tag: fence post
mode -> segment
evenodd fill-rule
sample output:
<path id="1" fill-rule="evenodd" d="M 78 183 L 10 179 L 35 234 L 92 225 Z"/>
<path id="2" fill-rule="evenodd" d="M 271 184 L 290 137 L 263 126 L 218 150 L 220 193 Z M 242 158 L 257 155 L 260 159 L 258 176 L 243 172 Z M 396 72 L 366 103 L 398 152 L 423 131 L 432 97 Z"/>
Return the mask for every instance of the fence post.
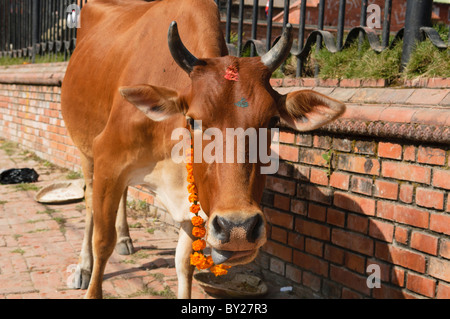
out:
<path id="1" fill-rule="evenodd" d="M 40 0 L 33 0 L 32 3 L 32 49 L 33 47 L 32 54 L 32 63 L 35 63 L 35 59 L 37 51 L 37 44 L 39 41 L 39 35 L 40 15 L 40 11 L 39 13 L 40 5 Z"/>
<path id="2" fill-rule="evenodd" d="M 420 29 L 423 26 L 431 27 L 432 1 L 430 0 L 407 0 L 406 14 L 405 23 L 404 38 L 402 55 L 401 64 L 401 69 L 404 69 L 409 60 L 410 56 L 416 45 L 416 43 L 422 40 L 422 35 Z"/>

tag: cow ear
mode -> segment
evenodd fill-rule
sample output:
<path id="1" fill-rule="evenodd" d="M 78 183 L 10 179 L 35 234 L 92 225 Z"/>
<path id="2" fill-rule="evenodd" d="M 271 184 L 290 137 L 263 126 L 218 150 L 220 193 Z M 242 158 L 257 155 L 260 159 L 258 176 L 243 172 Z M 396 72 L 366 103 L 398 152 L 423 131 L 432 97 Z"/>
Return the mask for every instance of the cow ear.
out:
<path id="1" fill-rule="evenodd" d="M 122 96 L 131 103 L 133 104 L 147 116 L 154 121 L 162 121 L 173 115 L 180 113 L 179 100 L 179 96 L 177 91 L 168 88 L 149 85 L 140 85 L 136 86 L 122 87 L 118 89 Z"/>
<path id="2" fill-rule="evenodd" d="M 301 90 L 285 94 L 280 101 L 280 115 L 284 123 L 299 131 L 307 131 L 316 129 L 332 121 L 341 115 L 345 110 L 345 105 L 341 102 L 311 90 Z"/>

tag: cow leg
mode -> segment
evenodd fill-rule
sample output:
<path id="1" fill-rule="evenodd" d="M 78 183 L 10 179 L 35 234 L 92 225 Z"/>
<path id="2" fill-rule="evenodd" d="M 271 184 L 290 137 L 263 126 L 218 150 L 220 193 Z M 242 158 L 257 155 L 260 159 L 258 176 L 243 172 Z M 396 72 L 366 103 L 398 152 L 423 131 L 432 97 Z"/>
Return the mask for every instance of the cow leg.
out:
<path id="1" fill-rule="evenodd" d="M 192 233 L 192 224 L 189 220 L 181 223 L 179 237 L 176 249 L 175 262 L 176 269 L 178 281 L 178 299 L 187 299 L 191 298 L 192 276 L 193 278 L 194 267 L 190 263 L 190 255 L 192 251 L 192 244 L 194 240 Z"/>
<path id="2" fill-rule="evenodd" d="M 71 287 L 77 289 L 87 289 L 90 280 L 93 264 L 92 240 L 93 228 L 92 205 L 92 193 L 93 171 L 93 160 L 81 154 L 81 164 L 86 186 L 85 193 L 85 204 L 86 208 L 84 237 L 83 240 L 82 247 L 79 259 L 79 263 L 76 269 Z"/>
<path id="3" fill-rule="evenodd" d="M 131 238 L 129 233 L 129 229 L 127 220 L 126 215 L 127 191 L 127 187 L 122 196 L 119 206 L 116 222 L 117 242 L 115 250 L 118 254 L 123 255 L 130 255 L 134 253 L 134 249 Z"/>
<path id="4" fill-rule="evenodd" d="M 93 243 L 94 260 L 92 276 L 85 298 L 94 299 L 102 298 L 102 286 L 103 276 L 107 262 L 114 250 L 117 237 L 115 226 L 117 211 L 121 197 L 126 186 L 121 184 L 118 178 L 110 177 L 111 171 L 115 171 L 112 167 L 110 170 L 98 173 L 99 169 L 96 169 L 94 176 L 93 218 L 94 222 Z"/>

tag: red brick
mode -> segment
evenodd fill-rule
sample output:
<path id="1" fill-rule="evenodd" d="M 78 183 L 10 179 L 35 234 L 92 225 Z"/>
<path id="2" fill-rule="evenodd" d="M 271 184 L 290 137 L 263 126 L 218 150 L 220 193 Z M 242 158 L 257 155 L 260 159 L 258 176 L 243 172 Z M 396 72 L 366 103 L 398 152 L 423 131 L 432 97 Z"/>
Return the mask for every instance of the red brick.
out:
<path id="1" fill-rule="evenodd" d="M 406 161 L 415 161 L 416 159 L 415 155 L 416 151 L 416 150 L 415 146 L 405 146 L 403 153 L 403 160 Z"/>
<path id="2" fill-rule="evenodd" d="M 300 235 L 299 233 L 293 232 L 289 232 L 288 235 L 288 245 L 299 250 L 304 250 L 304 236 Z"/>
<path id="3" fill-rule="evenodd" d="M 331 242 L 339 246 L 367 255 L 372 256 L 373 254 L 373 240 L 369 239 L 368 237 L 364 236 L 351 232 L 336 228 L 332 230 Z"/>
<path id="4" fill-rule="evenodd" d="M 407 289 L 428 297 L 433 298 L 435 294 L 436 282 L 437 281 L 417 275 L 411 272 L 409 272 L 407 278 L 407 286 L 406 284 Z"/>
<path id="5" fill-rule="evenodd" d="M 442 233 L 446 233 L 444 234 L 450 235 L 450 215 L 448 214 L 440 215 L 442 214 L 431 214 L 430 221 L 430 229 L 437 232 Z"/>
<path id="6" fill-rule="evenodd" d="M 445 258 L 450 259 L 450 240 L 444 239 L 443 238 L 441 239 L 440 250 L 439 248 L 440 254 L 439 252 L 440 256 L 441 256 Z"/>
<path id="7" fill-rule="evenodd" d="M 343 227 L 345 224 L 345 213 L 331 208 L 328 208 L 327 215 L 327 223 L 337 226 Z"/>
<path id="8" fill-rule="evenodd" d="M 439 282 L 437 292 L 436 298 L 439 299 L 450 299 L 450 285 L 446 284 L 442 282 Z"/>
<path id="9" fill-rule="evenodd" d="M 412 232 L 410 247 L 426 253 L 434 255 L 437 255 L 438 243 L 438 237 L 433 236 L 415 231 Z"/>
<path id="10" fill-rule="evenodd" d="M 332 148 L 335 150 L 345 152 L 350 152 L 352 148 L 352 144 L 351 140 L 347 139 L 344 139 L 334 138 L 332 144 Z"/>
<path id="11" fill-rule="evenodd" d="M 306 238 L 305 241 L 305 251 L 314 255 L 321 257 L 323 256 L 323 243 L 319 241 L 310 238 Z"/>
<path id="12" fill-rule="evenodd" d="M 374 196 L 377 197 L 388 199 L 396 200 L 398 195 L 398 190 L 399 188 L 397 183 L 393 182 L 389 182 L 381 180 L 376 180 L 375 183 L 374 192 Z"/>
<path id="13" fill-rule="evenodd" d="M 330 177 L 330 186 L 336 188 L 337 188 L 344 190 L 348 190 L 349 189 L 350 179 L 350 175 L 348 174 L 343 173 L 339 172 L 333 172 Z"/>
<path id="14" fill-rule="evenodd" d="M 328 185 L 329 178 L 326 171 L 321 169 L 311 168 L 310 182 L 312 183 L 321 185 L 326 186 Z"/>
<path id="15" fill-rule="evenodd" d="M 271 190 L 281 193 L 287 194 L 290 195 L 294 195 L 295 193 L 295 182 L 290 180 L 286 180 L 284 179 L 271 176 L 266 177 L 266 187 Z"/>
<path id="16" fill-rule="evenodd" d="M 396 285 L 403 287 L 405 282 L 405 271 L 403 268 L 397 267 L 393 267 L 392 272 L 391 282 Z"/>
<path id="17" fill-rule="evenodd" d="M 399 289 L 385 285 L 381 284 L 381 288 L 373 289 L 373 297 L 377 299 L 405 299 L 406 297 L 406 293 Z"/>
<path id="18" fill-rule="evenodd" d="M 290 144 L 294 143 L 295 139 L 295 134 L 290 132 L 282 131 L 280 131 L 279 136 L 279 141 L 282 143 L 286 143 Z"/>
<path id="19" fill-rule="evenodd" d="M 330 240 L 330 228 L 326 226 L 317 223 L 304 220 L 297 218 L 295 224 L 295 230 L 301 234 L 305 236 L 308 236 L 327 241 Z"/>
<path id="20" fill-rule="evenodd" d="M 308 134 L 299 134 L 296 136 L 296 140 L 295 143 L 299 145 L 311 147 L 309 146 L 312 146 L 312 136 Z"/>
<path id="21" fill-rule="evenodd" d="M 300 148 L 300 162 L 303 163 L 319 166 L 328 167 L 328 164 L 326 160 L 321 156 L 327 152 L 323 151 L 325 150 L 315 149 Z"/>
<path id="22" fill-rule="evenodd" d="M 386 143 L 380 142 L 378 146 L 378 156 L 387 158 L 396 159 L 401 159 L 402 153 L 402 147 L 400 144 Z"/>
<path id="23" fill-rule="evenodd" d="M 308 217 L 310 217 L 312 219 L 320 221 L 325 221 L 326 217 L 326 207 L 322 206 L 315 205 L 311 203 L 310 202 L 308 209 Z"/>
<path id="24" fill-rule="evenodd" d="M 345 287 L 343 287 L 342 290 L 342 294 L 341 299 L 362 299 L 363 297 L 362 295 L 357 293 L 352 290 L 348 289 Z"/>
<path id="25" fill-rule="evenodd" d="M 274 273 L 284 276 L 285 272 L 285 262 L 284 262 L 281 260 L 274 258 L 270 258 L 269 265 L 269 270 Z"/>
<path id="26" fill-rule="evenodd" d="M 307 211 L 307 204 L 305 201 L 294 199 L 292 199 L 291 202 L 291 212 L 296 213 L 294 214 L 305 215 L 306 217 Z"/>
<path id="27" fill-rule="evenodd" d="M 377 216 L 383 218 L 399 222 L 400 223 L 423 228 L 428 228 L 428 221 L 429 215 L 428 211 L 421 210 L 416 208 L 402 205 L 395 203 L 379 201 L 377 204 Z"/>
<path id="28" fill-rule="evenodd" d="M 304 269 L 327 278 L 328 272 L 328 263 L 321 258 L 317 257 L 298 251 L 294 250 L 293 257 L 293 263 L 298 266 Z"/>
<path id="29" fill-rule="evenodd" d="M 432 184 L 433 186 L 450 190 L 450 170 L 433 169 L 433 179 Z"/>
<path id="30" fill-rule="evenodd" d="M 313 145 L 315 148 L 330 149 L 332 140 L 331 137 L 327 136 L 320 136 L 316 135 L 314 136 L 313 137 Z"/>
<path id="31" fill-rule="evenodd" d="M 286 230 L 283 229 L 275 226 L 272 226 L 271 229 L 271 239 L 286 244 L 287 242 L 287 234 Z"/>
<path id="32" fill-rule="evenodd" d="M 330 261 L 334 263 L 342 265 L 344 262 L 345 251 L 344 250 L 327 244 L 325 247 L 325 251 L 324 256 L 325 259 Z"/>
<path id="33" fill-rule="evenodd" d="M 367 217 L 352 214 L 348 214 L 347 221 L 347 229 L 355 231 L 361 233 L 366 234 L 368 229 L 368 221 Z"/>
<path id="34" fill-rule="evenodd" d="M 290 209 L 290 199 L 289 197 L 277 194 L 275 194 L 274 197 L 274 205 L 277 209 L 278 208 L 289 211 Z"/>
<path id="35" fill-rule="evenodd" d="M 338 207 L 352 211 L 358 213 L 371 216 L 375 215 L 375 200 L 369 198 L 353 195 L 347 193 L 337 192 L 337 190 L 334 194 L 334 205 Z"/>
<path id="36" fill-rule="evenodd" d="M 302 282 L 304 286 L 308 287 L 314 291 L 318 292 L 319 290 L 320 292 L 321 278 L 308 272 L 303 272 L 303 278 Z"/>
<path id="37" fill-rule="evenodd" d="M 288 264 L 287 266 L 286 264 L 286 278 L 293 281 L 297 283 L 300 283 L 301 281 L 301 277 L 302 271 L 298 269 L 293 266 Z"/>
<path id="38" fill-rule="evenodd" d="M 298 148 L 294 146 L 280 144 L 279 147 L 279 154 L 280 158 L 285 160 L 294 162 L 298 162 L 299 152 Z"/>
<path id="39" fill-rule="evenodd" d="M 373 180 L 372 179 L 358 176 L 353 176 L 352 179 L 351 186 L 351 190 L 354 192 L 367 195 L 372 195 Z"/>
<path id="40" fill-rule="evenodd" d="M 338 169 L 357 173 L 375 175 L 379 175 L 380 169 L 380 164 L 378 160 L 364 157 L 347 155 L 340 154 L 338 158 L 338 163 L 337 165 Z"/>
<path id="41" fill-rule="evenodd" d="M 392 242 L 394 233 L 394 225 L 390 223 L 377 220 L 371 219 L 369 225 L 369 234 L 371 237 L 379 239 L 388 242 Z"/>
<path id="42" fill-rule="evenodd" d="M 375 256 L 379 258 L 392 263 L 396 265 L 404 267 L 421 273 L 425 273 L 425 265 L 426 261 L 423 255 L 406 249 L 388 244 L 377 242 L 375 248 Z"/>
<path id="43" fill-rule="evenodd" d="M 352 253 L 348 252 L 345 252 L 345 265 L 348 269 L 359 273 L 364 274 L 366 270 L 365 267 L 365 257 Z"/>
<path id="44" fill-rule="evenodd" d="M 414 188 L 412 185 L 406 184 L 401 184 L 400 187 L 399 198 L 402 202 L 407 203 L 412 203 L 413 197 Z"/>
<path id="45" fill-rule="evenodd" d="M 264 246 L 264 250 L 268 253 L 281 259 L 287 262 L 291 262 L 292 260 L 292 248 L 290 248 L 281 244 L 275 242 L 271 240 L 268 240 Z"/>
<path id="46" fill-rule="evenodd" d="M 367 286 L 366 277 L 354 273 L 346 269 L 341 267 L 337 267 L 333 265 L 330 265 L 330 278 L 335 281 L 340 283 L 350 288 L 362 293 L 366 295 L 370 295 L 370 288 Z"/>
<path id="47" fill-rule="evenodd" d="M 289 214 L 285 213 L 272 209 L 268 208 L 264 208 L 264 213 L 269 223 L 283 227 L 288 229 L 292 229 L 293 225 L 293 216 Z"/>
<path id="48" fill-rule="evenodd" d="M 444 201 L 444 193 L 442 192 L 437 191 L 429 189 L 421 188 L 420 187 L 416 189 L 416 203 L 420 206 L 429 207 L 427 208 L 443 209 Z"/>
<path id="49" fill-rule="evenodd" d="M 332 196 L 332 190 L 328 188 L 319 186 L 315 186 L 302 184 L 299 184 L 298 191 L 298 197 L 304 199 L 306 199 L 310 201 L 318 202 L 324 204 L 331 204 Z"/>
<path id="50" fill-rule="evenodd" d="M 448 260 L 440 259 L 436 258 L 432 257 L 434 258 L 430 258 L 428 265 L 428 274 L 435 278 L 450 282 L 450 261 Z"/>
<path id="51" fill-rule="evenodd" d="M 427 147 L 420 146 L 418 149 L 418 157 L 417 161 L 420 163 L 439 165 L 444 165 L 445 163 L 445 151 L 442 149 Z"/>
<path id="52" fill-rule="evenodd" d="M 359 154 L 374 155 L 376 151 L 376 143 L 374 142 L 360 141 L 356 141 L 355 143 L 354 150 L 355 148 L 355 153 Z"/>
<path id="53" fill-rule="evenodd" d="M 382 167 L 381 173 L 383 177 L 387 178 L 391 178 L 409 181 L 421 183 L 429 184 L 431 180 L 431 169 L 429 168 L 411 164 L 392 162 L 383 162 Z"/>

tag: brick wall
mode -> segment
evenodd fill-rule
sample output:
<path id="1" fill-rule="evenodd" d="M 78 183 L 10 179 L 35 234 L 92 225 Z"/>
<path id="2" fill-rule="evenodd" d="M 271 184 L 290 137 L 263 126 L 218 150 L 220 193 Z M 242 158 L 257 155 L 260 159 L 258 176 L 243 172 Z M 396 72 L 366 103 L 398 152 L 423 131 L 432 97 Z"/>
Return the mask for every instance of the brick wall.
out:
<path id="1" fill-rule="evenodd" d="M 382 81 L 343 80 L 339 81 L 317 81 L 310 79 L 273 80 L 272 85 L 282 93 L 307 87 L 342 100 L 347 104 L 347 111 L 342 118 L 324 128 L 304 135 L 285 128 L 279 133 L 281 164 L 277 174 L 268 177 L 262 204 L 269 223 L 268 240 L 256 262 L 267 279 L 294 287 L 294 292 L 300 295 L 331 298 L 450 298 L 450 90 L 449 79 L 438 79 L 409 82 L 402 88 L 385 88 Z M 80 170 L 78 153 L 67 134 L 60 112 L 60 86 L 66 64 L 52 64 L 0 68 L 0 137 L 20 143 L 44 159 L 70 169 Z M 133 187 L 129 194 L 136 199 L 145 200 L 167 223 L 172 221 L 158 202 L 141 187 Z M 368 288 L 367 280 L 372 274 L 380 275 L 381 288 Z"/>

